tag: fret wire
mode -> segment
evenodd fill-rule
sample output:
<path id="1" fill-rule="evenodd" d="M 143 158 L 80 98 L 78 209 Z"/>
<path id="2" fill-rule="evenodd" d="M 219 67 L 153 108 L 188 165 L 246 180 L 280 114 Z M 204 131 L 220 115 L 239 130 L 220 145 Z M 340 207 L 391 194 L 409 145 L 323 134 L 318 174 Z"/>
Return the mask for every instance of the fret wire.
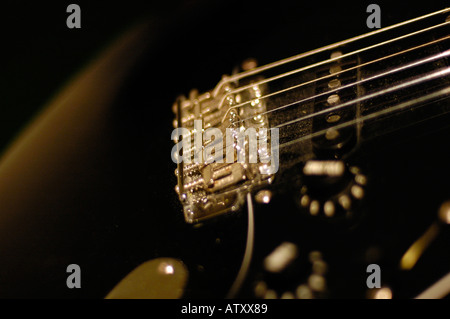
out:
<path id="1" fill-rule="evenodd" d="M 309 81 L 281 90 L 276 91 L 257 98 L 260 100 L 264 100 L 278 94 L 287 92 L 294 89 L 300 88 L 300 87 L 315 83 L 325 79 L 357 69 L 403 54 L 418 49 L 444 41 L 450 39 L 450 35 L 437 40 L 431 41 L 421 45 L 399 52 L 377 59 L 366 62 L 344 70 Z M 303 100 L 301 100 L 277 107 L 271 110 L 270 110 L 260 114 L 263 115 L 288 107 L 291 105 L 303 102 Z M 349 85 L 345 86 L 342 86 L 338 88 L 329 90 L 329 91 L 307 98 L 308 99 L 315 98 L 324 94 L 328 94 L 342 89 L 348 87 Z M 247 104 L 251 103 L 251 101 L 247 101 L 229 108 L 233 109 L 241 107 Z M 234 124 L 248 120 L 253 117 L 248 117 L 231 123 Z M 352 83 L 353 85 L 362 83 L 362 81 L 358 82 Z"/>
<path id="2" fill-rule="evenodd" d="M 369 32 L 365 34 L 356 36 L 339 42 L 306 52 L 293 56 L 289 58 L 283 59 L 276 62 L 270 63 L 260 67 L 233 75 L 221 80 L 213 91 L 213 96 L 217 96 L 221 88 L 224 84 L 236 81 L 244 78 L 250 76 L 257 74 L 263 71 L 295 61 L 332 49 L 360 40 L 367 38 L 371 36 L 391 30 L 397 28 L 429 18 L 438 15 L 450 12 L 450 8 L 446 8 L 441 10 L 415 18 L 380 29 Z"/>

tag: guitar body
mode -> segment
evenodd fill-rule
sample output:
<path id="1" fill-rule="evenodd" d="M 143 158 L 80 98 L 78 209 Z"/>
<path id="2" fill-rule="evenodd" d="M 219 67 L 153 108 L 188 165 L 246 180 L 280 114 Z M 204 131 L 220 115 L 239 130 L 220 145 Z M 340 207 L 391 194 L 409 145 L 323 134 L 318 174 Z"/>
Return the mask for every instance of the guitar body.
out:
<path id="1" fill-rule="evenodd" d="M 28 196 L 29 206 L 20 206 L 12 196 L 0 198 L 3 213 L 9 212 L 0 241 L 3 256 L 0 268 L 0 297 L 103 298 L 129 273 L 144 262 L 164 256 L 183 262 L 189 275 L 181 297 L 191 298 L 373 298 L 375 290 L 368 288 L 369 265 L 378 265 L 381 272 L 381 287 L 388 288 L 394 298 L 414 298 L 446 274 L 450 265 L 450 231 L 438 216 L 441 205 L 450 199 L 450 104 L 448 94 L 375 118 L 359 119 L 446 88 L 450 85 L 448 73 L 429 82 L 365 100 L 365 96 L 419 79 L 422 75 L 449 67 L 447 55 L 428 63 L 371 81 L 370 77 L 447 51 L 449 40 L 438 42 L 423 49 L 383 60 L 358 71 L 357 66 L 448 35 L 448 26 L 439 32 L 397 43 L 344 58 L 341 67 L 356 67 L 340 79 L 342 103 L 360 99 L 349 112 L 338 116 L 356 122 L 342 130 L 337 143 L 322 134 L 280 152 L 280 167 L 270 184 L 250 188 L 254 232 L 250 263 L 242 263 L 248 254 L 249 204 L 246 200 L 237 210 L 194 223 L 186 223 L 176 186 L 175 164 L 170 160 L 172 123 L 175 117 L 170 108 L 176 97 L 195 87 L 201 92 L 212 90 L 223 74 L 249 57 L 254 57 L 262 65 L 371 31 L 366 25 L 366 5 L 324 7 L 317 4 L 276 4 L 270 9 L 262 5 L 221 2 L 211 5 L 201 1 L 190 5 L 182 4 L 170 22 L 151 22 L 160 28 L 156 37 L 145 38 L 150 45 L 116 90 L 100 121 L 94 114 L 83 132 L 89 132 L 70 153 L 74 161 L 62 160 L 66 169 L 59 170 Z M 325 88 L 318 83 L 300 88 L 267 108 L 274 110 L 267 117 L 272 126 L 299 118 L 300 108 L 290 114 L 278 112 L 275 107 L 314 95 L 306 104 L 308 115 L 324 111 Z M 445 3 L 425 8 L 380 3 L 383 27 L 442 9 Z M 301 127 L 294 124 L 280 134 L 280 144 L 327 129 L 324 123 L 312 118 Z M 343 177 L 309 176 L 305 172 L 307 161 L 326 161 L 345 165 Z M 436 224 L 430 240 L 409 269 L 401 260 L 410 247 Z M 328 63 L 295 75 L 279 85 L 297 85 L 320 78 L 329 68 Z M 83 272 L 81 289 L 69 289 L 66 285 L 68 264 L 78 264 Z M 270 262 L 279 246 L 288 249 L 279 259 L 288 261 L 277 266 Z M 330 58 L 327 54 L 307 57 L 305 66 Z M 244 267 L 245 275 L 236 291 L 230 295 L 230 290 Z M 20 175 L 11 178 L 34 186 L 33 181 Z M 268 202 L 256 198 L 262 190 L 270 193 Z M 345 53 L 354 50 L 351 43 L 338 47 Z M 369 39 L 363 48 L 387 40 L 379 39 L 372 43 Z M 270 85 L 261 89 L 267 93 L 274 89 Z M 260 81 L 265 78 L 253 77 L 248 81 Z M 356 82 L 346 92 L 344 86 Z M 52 169 L 62 163 L 56 160 Z"/>

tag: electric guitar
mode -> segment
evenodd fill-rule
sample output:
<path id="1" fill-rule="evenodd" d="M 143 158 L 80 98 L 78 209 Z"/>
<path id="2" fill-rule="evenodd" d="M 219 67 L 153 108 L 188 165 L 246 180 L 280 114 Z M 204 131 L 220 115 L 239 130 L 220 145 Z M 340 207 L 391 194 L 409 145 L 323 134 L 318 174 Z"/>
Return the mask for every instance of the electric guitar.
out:
<path id="1" fill-rule="evenodd" d="M 192 89 L 188 97 L 181 96 L 174 105 L 174 128 L 185 128 L 186 132 L 175 139 L 174 160 L 178 162 L 176 191 L 182 204 L 186 223 L 206 229 L 195 229 L 199 241 L 210 241 L 212 253 L 222 246 L 242 253 L 242 264 L 227 297 L 283 298 L 397 297 L 412 297 L 420 280 L 438 264 L 449 264 L 444 252 L 448 250 L 449 201 L 446 188 L 448 152 L 444 137 L 449 108 L 449 64 L 448 9 L 440 11 L 259 67 L 253 59 L 243 61 L 243 70 L 226 76 L 210 91 L 202 93 Z M 218 254 L 219 263 L 202 267 L 224 272 L 221 281 L 229 272 L 229 255 Z M 209 255 L 201 244 L 198 259 L 209 265 Z M 378 283 L 370 283 L 368 278 L 374 269 L 383 275 Z M 228 227 L 222 240 L 218 227 Z M 242 215 L 248 215 L 247 231 L 241 226 L 246 222 Z M 244 135 L 249 128 L 259 136 Z M 241 143 L 233 136 L 243 133 Z M 251 159 L 251 147 L 257 155 Z M 218 234 L 211 237 L 201 231 Z"/>
<path id="2" fill-rule="evenodd" d="M 276 299 L 367 298 L 444 298 L 449 294 L 450 244 L 450 144 L 450 64 L 450 9 L 429 12 L 368 31 L 363 11 L 361 36 L 338 25 L 331 9 L 323 19 L 331 22 L 316 33 L 305 6 L 302 23 L 297 21 L 299 13 L 285 8 L 270 21 L 262 8 L 248 7 L 233 9 L 214 4 L 207 14 L 197 9 L 175 16 L 158 44 L 144 52 L 141 46 L 151 33 L 136 28 L 70 84 L 8 150 L 0 161 L 0 297 L 128 298 L 239 298 Z M 76 264 L 81 268 L 81 288 L 68 288 L 67 265 Z M 240 65 L 221 78 L 216 75 L 234 63 Z M 136 68 L 131 65 L 140 51 L 147 53 Z M 340 34 L 353 36 L 337 42 Z M 328 45 L 322 42 L 331 38 L 336 43 Z M 381 5 L 383 18 L 387 8 Z"/>

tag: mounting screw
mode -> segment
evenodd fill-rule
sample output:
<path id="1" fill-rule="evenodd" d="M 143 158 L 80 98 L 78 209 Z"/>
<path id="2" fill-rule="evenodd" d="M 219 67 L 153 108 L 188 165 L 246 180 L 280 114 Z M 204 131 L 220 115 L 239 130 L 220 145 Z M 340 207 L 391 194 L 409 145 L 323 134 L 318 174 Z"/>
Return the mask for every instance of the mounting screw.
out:
<path id="1" fill-rule="evenodd" d="M 261 203 L 262 205 L 262 203 L 266 204 L 270 202 L 272 196 L 272 192 L 268 190 L 260 190 L 255 196 L 255 198 L 256 202 Z"/>
<path id="2" fill-rule="evenodd" d="M 256 59 L 252 58 L 248 58 L 241 63 L 241 67 L 243 71 L 247 71 L 256 68 L 258 64 Z"/>

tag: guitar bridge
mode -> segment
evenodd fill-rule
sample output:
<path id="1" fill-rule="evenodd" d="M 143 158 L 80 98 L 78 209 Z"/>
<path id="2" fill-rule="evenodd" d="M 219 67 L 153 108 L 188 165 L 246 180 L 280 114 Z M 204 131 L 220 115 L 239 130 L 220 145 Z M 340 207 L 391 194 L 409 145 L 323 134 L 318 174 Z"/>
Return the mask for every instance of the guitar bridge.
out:
<path id="1" fill-rule="evenodd" d="M 272 182 L 276 167 L 270 146 L 274 137 L 270 130 L 265 104 L 259 98 L 264 90 L 263 86 L 249 84 L 247 89 L 234 92 L 232 84 L 225 77 L 213 91 L 198 95 L 197 90 L 192 90 L 188 98 L 180 97 L 173 106 L 173 110 L 176 115 L 174 126 L 176 134 L 171 135 L 176 144 L 173 149 L 172 156 L 178 165 L 175 171 L 178 181 L 176 191 L 183 206 L 186 223 L 196 223 L 208 218 L 230 212 L 237 211 L 245 202 L 246 194 L 256 187 L 261 187 Z"/>

